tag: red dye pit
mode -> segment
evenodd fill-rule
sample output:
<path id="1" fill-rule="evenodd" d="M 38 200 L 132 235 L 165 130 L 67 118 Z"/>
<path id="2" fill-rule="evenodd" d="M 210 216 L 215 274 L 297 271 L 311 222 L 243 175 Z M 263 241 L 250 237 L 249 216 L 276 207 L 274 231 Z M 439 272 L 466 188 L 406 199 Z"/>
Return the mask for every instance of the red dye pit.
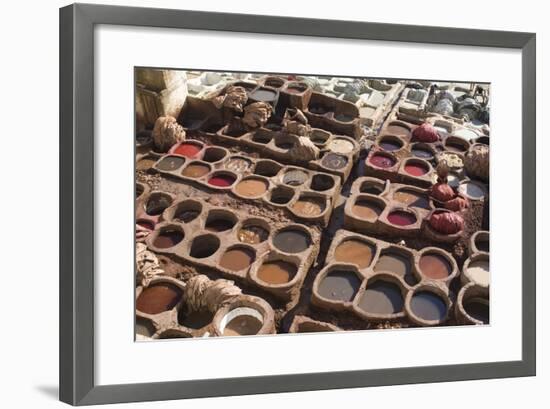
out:
<path id="1" fill-rule="evenodd" d="M 374 154 L 370 159 L 370 163 L 380 168 L 389 168 L 395 165 L 395 160 L 390 157 L 378 154 Z"/>
<path id="2" fill-rule="evenodd" d="M 228 187 L 232 185 L 235 181 L 235 178 L 231 176 L 227 175 L 216 175 L 209 179 L 208 182 L 211 185 L 219 187 Z"/>
<path id="3" fill-rule="evenodd" d="M 404 168 L 406 173 L 407 173 L 413 176 L 421 176 L 427 173 L 428 172 L 427 168 L 423 165 L 417 164 L 406 164 Z"/>
<path id="4" fill-rule="evenodd" d="M 389 214 L 387 218 L 390 223 L 399 226 L 405 226 L 410 225 L 416 222 L 416 218 L 413 214 L 403 211 L 394 211 Z"/>
<path id="5" fill-rule="evenodd" d="M 174 153 L 177 154 L 190 158 L 195 158 L 200 151 L 201 151 L 201 147 L 193 144 L 181 144 L 175 149 Z"/>

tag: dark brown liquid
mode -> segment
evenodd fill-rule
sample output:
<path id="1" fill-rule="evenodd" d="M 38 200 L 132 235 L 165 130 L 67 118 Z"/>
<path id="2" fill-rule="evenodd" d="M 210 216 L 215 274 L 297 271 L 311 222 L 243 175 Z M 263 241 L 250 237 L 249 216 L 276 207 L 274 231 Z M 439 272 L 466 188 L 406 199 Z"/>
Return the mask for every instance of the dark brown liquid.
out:
<path id="1" fill-rule="evenodd" d="M 207 220 L 205 227 L 206 230 L 214 232 L 221 232 L 226 231 L 232 229 L 235 224 L 233 220 L 225 219 L 221 218 L 217 218 L 215 219 Z"/>
<path id="2" fill-rule="evenodd" d="M 447 312 L 447 306 L 441 297 L 431 292 L 422 291 L 415 294 L 414 295 L 411 300 L 411 306 L 412 312 L 418 317 L 430 321 L 438 321 L 444 318 Z"/>
<path id="3" fill-rule="evenodd" d="M 489 242 L 488 240 L 484 240 L 478 239 L 475 243 L 478 250 L 481 251 L 485 252 L 489 252 Z"/>
<path id="4" fill-rule="evenodd" d="M 152 195 L 147 202 L 146 208 L 146 212 L 148 215 L 155 216 L 160 215 L 165 209 L 171 205 L 172 201 L 167 196 L 159 195 Z"/>
<path id="5" fill-rule="evenodd" d="M 176 306 L 182 297 L 182 290 L 178 287 L 169 283 L 160 283 L 158 284 L 154 284 L 144 289 L 138 297 L 136 303 L 136 308 L 140 311 L 147 314 L 156 314 L 170 310 Z"/>
<path id="6" fill-rule="evenodd" d="M 171 230 L 169 231 L 164 231 L 159 234 L 155 239 L 153 243 L 154 246 L 161 249 L 170 248 L 174 246 L 183 240 L 184 235 L 181 231 L 175 230 Z"/>
<path id="7" fill-rule="evenodd" d="M 348 271 L 340 271 L 333 271 L 323 278 L 318 288 L 319 295 L 326 299 L 347 302 L 352 301 L 360 286 L 361 282 L 354 272 Z"/>
<path id="8" fill-rule="evenodd" d="M 476 298 L 472 298 L 464 303 L 464 308 L 467 314 L 471 317 L 475 319 L 483 322 L 483 324 L 489 324 L 489 306 L 486 300 Z"/>
<path id="9" fill-rule="evenodd" d="M 206 258 L 214 254 L 218 249 L 220 245 L 219 241 L 216 237 L 207 235 L 203 235 L 195 238 L 192 243 L 190 251 L 190 255 L 195 258 Z"/>
<path id="10" fill-rule="evenodd" d="M 248 315 L 241 315 L 232 319 L 225 327 L 223 332 L 223 336 L 233 336 L 254 335 L 258 333 L 262 327 L 263 323 L 255 317 Z"/>
<path id="11" fill-rule="evenodd" d="M 400 289 L 396 284 L 380 280 L 369 282 L 365 292 L 358 304 L 359 308 L 369 313 L 378 314 L 392 314 L 400 312 L 403 310 L 404 300 Z"/>
<path id="12" fill-rule="evenodd" d="M 174 217 L 174 219 L 180 220 L 181 221 L 185 223 L 188 223 L 197 218 L 200 213 L 199 211 L 182 209 L 182 210 L 176 213 Z"/>
<path id="13" fill-rule="evenodd" d="M 248 249 L 242 248 L 234 248 L 226 251 L 223 255 L 220 260 L 220 266 L 229 270 L 234 271 L 240 271 L 250 266 L 255 259 L 255 255 L 253 251 Z"/>
<path id="14" fill-rule="evenodd" d="M 164 171 L 172 171 L 180 167 L 185 163 L 185 159 L 180 157 L 174 156 L 169 156 L 164 158 L 158 163 L 156 167 L 161 170 Z"/>
<path id="15" fill-rule="evenodd" d="M 306 250 L 311 244 L 311 240 L 309 236 L 304 232 L 300 230 L 299 231 L 291 228 L 280 231 L 273 238 L 273 243 L 275 247 L 282 251 L 289 253 L 299 253 Z"/>
<path id="16" fill-rule="evenodd" d="M 372 260 L 375 247 L 370 244 L 360 240 L 349 239 L 339 244 L 335 250 L 334 256 L 336 261 L 352 263 L 356 264 L 361 269 L 369 266 Z"/>
<path id="17" fill-rule="evenodd" d="M 274 261 L 270 262 L 267 262 L 261 265 L 259 269 L 257 274 L 259 279 L 264 282 L 270 284 L 284 284 L 290 282 L 295 276 L 297 271 L 297 267 L 293 264 L 288 262 L 282 261 Z"/>
<path id="18" fill-rule="evenodd" d="M 426 209 L 430 208 L 429 204 L 429 200 L 427 196 L 417 192 L 411 190 L 404 189 L 394 192 L 393 199 L 408 206 L 412 207 L 416 207 Z"/>
<path id="19" fill-rule="evenodd" d="M 420 258 L 419 265 L 422 273 L 427 277 L 434 279 L 444 279 L 448 277 L 451 272 L 451 266 L 446 258 L 438 254 L 433 253 L 429 253 L 424 255 Z"/>
<path id="20" fill-rule="evenodd" d="M 213 314 L 208 310 L 194 311 L 189 312 L 189 311 L 182 309 L 178 315 L 178 322 L 182 325 L 188 328 L 195 329 L 199 329 L 205 327 L 211 323 L 213 318 Z"/>

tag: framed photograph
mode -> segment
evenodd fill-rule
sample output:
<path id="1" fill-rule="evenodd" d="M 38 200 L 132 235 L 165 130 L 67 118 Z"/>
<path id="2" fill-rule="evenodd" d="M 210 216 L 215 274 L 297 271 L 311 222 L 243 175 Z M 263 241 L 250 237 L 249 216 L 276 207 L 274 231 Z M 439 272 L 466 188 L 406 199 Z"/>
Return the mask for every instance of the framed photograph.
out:
<path id="1" fill-rule="evenodd" d="M 79 4 L 60 8 L 60 400 L 79 405 L 525 376 L 535 375 L 535 33 L 526 33 Z"/>

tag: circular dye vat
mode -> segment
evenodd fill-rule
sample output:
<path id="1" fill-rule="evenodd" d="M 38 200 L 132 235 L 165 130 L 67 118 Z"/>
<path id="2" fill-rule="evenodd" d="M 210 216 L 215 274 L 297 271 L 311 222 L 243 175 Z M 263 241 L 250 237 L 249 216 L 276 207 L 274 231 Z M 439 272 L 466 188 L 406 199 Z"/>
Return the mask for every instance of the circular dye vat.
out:
<path id="1" fill-rule="evenodd" d="M 200 213 L 200 211 L 199 210 L 191 209 L 179 209 L 175 214 L 173 219 L 178 220 L 184 223 L 188 223 L 192 221 L 198 217 Z"/>
<path id="2" fill-rule="evenodd" d="M 324 167 L 332 169 L 341 169 L 345 167 L 348 163 L 348 161 L 347 157 L 341 155 L 336 153 L 331 152 L 325 155 L 322 160 L 321 163 Z"/>
<path id="3" fill-rule="evenodd" d="M 190 250 L 190 256 L 200 259 L 209 257 L 215 253 L 218 249 L 220 245 L 220 242 L 218 238 L 212 235 L 200 235 L 193 239 Z"/>
<path id="4" fill-rule="evenodd" d="M 276 248 L 284 252 L 289 253 L 299 253 L 304 251 L 311 246 L 311 239 L 309 235 L 303 231 L 298 229 L 291 228 L 287 228 L 276 233 L 273 238 L 273 243 Z"/>
<path id="5" fill-rule="evenodd" d="M 236 247 L 226 251 L 222 256 L 219 262 L 221 267 L 225 268 L 232 271 L 240 271 L 250 266 L 255 259 L 255 254 L 252 250 L 245 248 L 240 247 Z"/>
<path id="6" fill-rule="evenodd" d="M 422 255 L 419 261 L 420 269 L 423 275 L 429 278 L 437 280 L 446 279 L 450 275 L 452 271 L 452 267 L 447 258 L 439 254 L 435 253 L 427 253 Z"/>
<path id="7" fill-rule="evenodd" d="M 136 317 L 135 330 L 137 335 L 140 335 L 144 337 L 152 337 L 156 331 L 156 330 L 153 324 L 150 320 L 144 318 L 138 317 Z"/>
<path id="8" fill-rule="evenodd" d="M 195 329 L 200 329 L 208 325 L 212 322 L 213 316 L 212 312 L 207 310 L 193 311 L 189 311 L 182 309 L 178 315 L 178 323 L 188 328 Z"/>
<path id="9" fill-rule="evenodd" d="M 297 272 L 297 268 L 294 264 L 279 260 L 278 261 L 264 262 L 259 268 L 257 274 L 258 278 L 262 281 L 268 284 L 276 285 L 285 284 L 291 281 L 295 276 Z"/>
<path id="10" fill-rule="evenodd" d="M 315 174 L 312 179 L 311 184 L 311 189 L 317 191 L 325 191 L 333 188 L 335 184 L 334 179 L 328 175 L 320 174 Z"/>
<path id="11" fill-rule="evenodd" d="M 270 78 L 265 81 L 265 85 L 268 86 L 275 88 L 279 88 L 284 85 L 284 80 L 279 78 L 277 78 L 273 77 L 275 78 Z"/>
<path id="12" fill-rule="evenodd" d="M 364 219 L 370 220 L 374 220 L 382 213 L 383 209 L 381 205 L 376 202 L 367 200 L 359 200 L 352 206 L 352 213 L 357 216 Z"/>
<path id="13" fill-rule="evenodd" d="M 433 157 L 433 153 L 430 151 L 429 150 L 418 147 L 416 147 L 411 150 L 411 154 L 416 157 L 424 159 L 430 159 Z"/>
<path id="14" fill-rule="evenodd" d="M 430 209 L 429 200 L 427 196 L 421 193 L 411 190 L 403 189 L 398 191 L 393 194 L 393 199 L 398 202 L 402 203 L 407 206 L 420 208 L 425 209 Z"/>
<path id="15" fill-rule="evenodd" d="M 222 232 L 230 230 L 234 227 L 235 221 L 227 217 L 217 217 L 208 217 L 205 225 L 205 229 L 212 232 Z"/>
<path id="16" fill-rule="evenodd" d="M 368 283 L 365 292 L 358 303 L 358 307 L 368 313 L 386 315 L 398 313 L 403 310 L 404 302 L 403 296 L 399 287 L 393 283 L 381 280 L 377 280 Z"/>
<path id="17" fill-rule="evenodd" d="M 410 304 L 412 312 L 418 317 L 427 321 L 439 321 L 446 317 L 447 311 L 447 306 L 444 300 L 440 296 L 428 291 L 421 291 L 414 294 Z"/>
<path id="18" fill-rule="evenodd" d="M 476 199 L 482 199 L 485 195 L 485 190 L 483 186 L 475 182 L 467 181 L 460 184 L 459 189 L 458 187 L 459 192 L 471 198 Z"/>
<path id="19" fill-rule="evenodd" d="M 204 176 L 210 172 L 210 168 L 208 165 L 196 163 L 192 163 L 183 169 L 182 173 L 181 171 L 182 176 L 183 176 L 191 178 L 199 178 L 203 176 Z"/>
<path id="20" fill-rule="evenodd" d="M 422 176 L 428 173 L 428 168 L 425 164 L 417 163 L 407 163 L 404 168 L 405 172 L 410 175 L 417 177 Z"/>
<path id="21" fill-rule="evenodd" d="M 165 209 L 171 205 L 172 200 L 169 196 L 161 195 L 151 195 L 146 205 L 145 210 L 148 215 L 153 216 L 157 216 L 161 214 Z"/>
<path id="22" fill-rule="evenodd" d="M 202 159 L 203 161 L 211 163 L 220 161 L 221 160 L 226 156 L 226 151 L 223 151 L 225 150 L 214 147 L 208 147 L 210 148 L 206 148 Z"/>
<path id="23" fill-rule="evenodd" d="M 337 138 L 335 138 L 329 143 L 328 148 L 331 151 L 335 153 L 344 154 L 348 154 L 352 152 L 354 148 L 354 144 L 349 141 L 345 139 Z"/>
<path id="24" fill-rule="evenodd" d="M 393 167 L 396 164 L 396 160 L 391 157 L 376 153 L 369 160 L 370 163 L 375 166 L 381 168 L 389 168 Z"/>
<path id="25" fill-rule="evenodd" d="M 489 252 L 490 248 L 489 245 L 489 241 L 490 240 L 478 238 L 480 239 L 476 239 L 475 244 L 478 250 L 484 252 Z"/>
<path id="26" fill-rule="evenodd" d="M 320 281 L 318 288 L 318 294 L 322 297 L 330 300 L 348 302 L 352 301 L 360 286 L 361 282 L 354 272 L 343 270 L 337 270 L 329 273 Z"/>
<path id="27" fill-rule="evenodd" d="M 248 160 L 241 158 L 230 158 L 225 164 L 225 168 L 227 169 L 238 173 L 247 171 L 251 166 L 252 163 Z"/>
<path id="28" fill-rule="evenodd" d="M 458 142 L 456 142 L 448 141 L 445 145 L 447 150 L 453 152 L 461 153 L 466 151 L 468 148 L 467 146 Z"/>
<path id="29" fill-rule="evenodd" d="M 275 100 L 277 95 L 277 93 L 276 92 L 269 89 L 263 88 L 259 88 L 251 93 L 249 97 L 249 98 L 254 100 L 256 101 L 267 102 L 271 102 Z"/>
<path id="30" fill-rule="evenodd" d="M 360 192 L 362 193 L 366 193 L 375 195 L 379 195 L 384 191 L 384 187 L 380 185 L 372 183 L 373 182 L 364 182 L 360 187 Z"/>
<path id="31" fill-rule="evenodd" d="M 372 261 L 375 250 L 374 246 L 361 240 L 349 239 L 340 243 L 336 248 L 334 254 L 335 261 L 356 264 L 361 269 L 368 267 Z"/>
<path id="32" fill-rule="evenodd" d="M 294 212 L 302 216 L 309 217 L 314 217 L 320 215 L 325 209 L 326 205 L 325 200 L 320 198 L 310 197 L 300 197 L 292 206 Z"/>
<path id="33" fill-rule="evenodd" d="M 266 192 L 268 188 L 268 184 L 266 181 L 259 179 L 251 178 L 249 179 L 242 180 L 236 185 L 235 189 L 236 193 L 241 196 L 250 198 L 252 197 L 256 197 L 260 196 Z"/>
<path id="34" fill-rule="evenodd" d="M 489 261 L 483 259 L 474 261 L 469 264 L 467 269 L 468 273 L 472 280 L 478 284 L 483 286 L 487 286 L 490 284 L 490 280 Z"/>
<path id="35" fill-rule="evenodd" d="M 464 309 L 469 316 L 486 324 L 490 323 L 489 322 L 489 316 L 490 314 L 489 309 L 489 305 L 488 300 L 481 298 L 471 298 L 466 301 L 463 305 Z"/>
<path id="36" fill-rule="evenodd" d="M 160 232 L 153 242 L 153 245 L 158 248 L 164 249 L 173 247 L 179 243 L 183 240 L 184 236 L 183 232 L 178 230 L 166 230 Z"/>
<path id="37" fill-rule="evenodd" d="M 237 237 L 240 242 L 251 244 L 258 244 L 264 242 L 268 238 L 269 232 L 261 226 L 253 225 L 249 225 L 241 228 L 237 233 Z"/>
<path id="38" fill-rule="evenodd" d="M 218 174 L 213 176 L 208 180 L 208 184 L 218 187 L 230 187 L 234 183 L 236 179 L 233 175 L 225 174 Z"/>
<path id="39" fill-rule="evenodd" d="M 309 175 L 305 172 L 300 170 L 291 170 L 287 172 L 286 172 L 283 177 L 283 183 L 284 183 L 291 186 L 299 186 L 305 183 Z"/>
<path id="40" fill-rule="evenodd" d="M 410 258 L 398 253 L 394 252 L 386 252 L 381 255 L 376 263 L 374 267 L 374 271 L 385 271 L 392 272 L 402 277 L 409 275 L 411 271 L 411 264 Z"/>
<path id="41" fill-rule="evenodd" d="M 181 155 L 189 158 L 193 158 L 197 157 L 198 153 L 201 151 L 202 147 L 198 145 L 187 143 L 183 143 L 178 146 L 173 152 L 173 153 Z"/>
<path id="42" fill-rule="evenodd" d="M 283 205 L 288 203 L 294 197 L 294 193 L 292 190 L 288 189 L 289 190 L 279 187 L 277 187 L 271 191 L 270 200 L 272 203 L 277 204 Z"/>
<path id="43" fill-rule="evenodd" d="M 380 147 L 386 151 L 388 151 L 392 152 L 401 149 L 402 146 L 403 145 L 394 140 L 390 139 L 386 138 L 388 139 L 382 139 L 378 144 Z"/>
<path id="44" fill-rule="evenodd" d="M 408 226 L 413 224 L 418 220 L 414 214 L 404 211 L 396 210 L 389 213 L 387 217 L 388 221 L 392 224 L 398 226 Z"/>
<path id="45" fill-rule="evenodd" d="M 321 130 L 312 130 L 312 132 L 310 136 L 310 140 L 318 147 L 323 147 L 326 143 L 330 135 L 330 134 Z"/>
<path id="46" fill-rule="evenodd" d="M 410 133 L 410 129 L 404 125 L 403 124 L 395 123 L 395 122 L 390 124 L 386 130 L 389 133 L 398 136 L 408 136 Z"/>
<path id="47" fill-rule="evenodd" d="M 242 314 L 244 315 L 239 315 L 231 319 L 226 325 L 223 331 L 223 336 L 239 336 L 254 335 L 258 333 L 262 327 L 263 323 L 260 319 L 255 316 Z"/>
<path id="48" fill-rule="evenodd" d="M 154 228 L 154 223 L 148 220 L 142 220 L 144 219 L 136 221 L 136 224 L 143 228 L 147 229 L 148 230 L 153 230 Z"/>
<path id="49" fill-rule="evenodd" d="M 158 314 L 173 309 L 179 302 L 182 296 L 183 292 L 180 288 L 170 283 L 157 283 L 145 288 L 138 297 L 136 301 L 136 309 L 144 313 L 153 315 L 154 314 Z"/>
<path id="50" fill-rule="evenodd" d="M 151 168 L 156 162 L 156 159 L 150 158 L 145 158 L 137 162 L 136 166 L 136 170 L 147 170 Z"/>
<path id="51" fill-rule="evenodd" d="M 159 170 L 166 171 L 172 171 L 179 168 L 180 167 L 185 163 L 185 159 L 180 157 L 172 156 L 167 156 L 169 157 L 164 157 L 156 166 Z"/>

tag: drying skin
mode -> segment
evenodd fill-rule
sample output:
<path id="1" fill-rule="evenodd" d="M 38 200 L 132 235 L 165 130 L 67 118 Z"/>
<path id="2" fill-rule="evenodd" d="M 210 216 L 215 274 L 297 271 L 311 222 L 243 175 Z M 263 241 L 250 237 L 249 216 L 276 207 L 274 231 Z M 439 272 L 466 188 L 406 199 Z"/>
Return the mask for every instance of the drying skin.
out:
<path id="1" fill-rule="evenodd" d="M 136 243 L 136 280 L 139 284 L 143 286 L 147 286 L 153 278 L 164 273 L 164 271 L 160 266 L 159 262 L 155 254 L 148 250 L 146 245 L 142 243 Z"/>
<path id="2" fill-rule="evenodd" d="M 214 313 L 223 306 L 231 302 L 241 295 L 241 289 L 234 285 L 233 281 L 223 279 L 211 280 L 206 275 L 198 275 L 189 279 L 184 290 L 184 299 L 189 310 L 194 311 L 208 310 Z"/>
<path id="3" fill-rule="evenodd" d="M 272 106 L 265 102 L 256 102 L 249 105 L 244 108 L 244 113 L 243 122 L 245 126 L 249 129 L 254 129 L 259 128 L 265 125 L 269 119 L 272 113 Z"/>
<path id="4" fill-rule="evenodd" d="M 175 144 L 184 140 L 186 135 L 185 131 L 182 126 L 178 124 L 176 118 L 169 116 L 162 116 L 156 120 L 152 134 L 155 150 L 159 152 L 166 152 Z"/>
<path id="5" fill-rule="evenodd" d="M 229 86 L 226 92 L 226 94 L 212 99 L 212 101 L 217 108 L 225 107 L 230 109 L 236 112 L 243 112 L 243 108 L 248 99 L 248 96 L 245 88 L 238 86 Z"/>

